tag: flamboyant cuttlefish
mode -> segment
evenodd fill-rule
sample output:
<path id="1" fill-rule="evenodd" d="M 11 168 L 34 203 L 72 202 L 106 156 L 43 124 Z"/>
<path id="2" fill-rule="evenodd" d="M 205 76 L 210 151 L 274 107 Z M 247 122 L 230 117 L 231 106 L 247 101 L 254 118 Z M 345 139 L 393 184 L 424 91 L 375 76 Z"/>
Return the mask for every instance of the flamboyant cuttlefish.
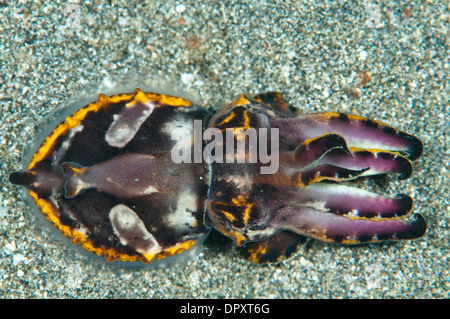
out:
<path id="1" fill-rule="evenodd" d="M 243 255 L 255 262 L 275 261 L 292 253 L 304 235 L 327 242 L 349 244 L 418 238 L 424 235 L 427 227 L 424 219 L 419 213 L 408 219 L 414 201 L 406 194 L 390 198 L 338 183 L 364 176 L 395 173 L 402 179 L 409 178 L 413 170 L 411 162 L 421 155 L 423 147 L 419 139 L 373 120 L 358 116 L 332 112 L 296 115 L 280 94 L 272 92 L 250 97 L 243 95 L 211 116 L 207 110 L 185 98 L 135 89 L 133 93 L 100 94 L 97 101 L 79 99 L 60 109 L 56 119 L 40 125 L 45 134 L 27 153 L 23 171 L 11 173 L 9 179 L 11 183 L 25 186 L 35 205 L 65 236 L 89 251 L 112 260 L 149 262 L 193 250 L 201 244 L 212 227 L 235 241 Z"/>

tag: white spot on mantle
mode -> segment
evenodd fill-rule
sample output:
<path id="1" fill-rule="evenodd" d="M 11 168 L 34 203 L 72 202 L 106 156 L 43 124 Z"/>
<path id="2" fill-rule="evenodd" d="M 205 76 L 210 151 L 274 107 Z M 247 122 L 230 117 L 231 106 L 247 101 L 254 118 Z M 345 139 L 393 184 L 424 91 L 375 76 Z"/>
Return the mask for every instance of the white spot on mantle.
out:
<path id="1" fill-rule="evenodd" d="M 197 226 L 197 220 L 193 214 L 193 212 L 196 212 L 198 208 L 197 205 L 198 198 L 191 190 L 187 189 L 181 193 L 178 197 L 177 203 L 177 207 L 175 211 L 167 216 L 167 223 L 171 226 L 175 226 L 184 227 L 187 225 L 193 227 Z"/>
<path id="2" fill-rule="evenodd" d="M 125 205 L 120 204 L 113 207 L 110 211 L 109 216 L 114 232 L 119 239 L 122 245 L 127 246 L 131 245 L 130 247 L 135 249 L 142 254 L 148 254 L 152 255 L 160 251 L 160 246 L 155 238 L 146 228 L 143 221 L 140 218 L 134 211 Z M 136 239 L 137 236 L 142 244 L 138 247 L 134 247 L 133 243 Z"/>
<path id="3" fill-rule="evenodd" d="M 105 135 L 105 140 L 110 146 L 117 147 L 121 148 L 128 144 L 134 137 L 139 130 L 141 126 L 153 112 L 155 105 L 154 103 L 147 101 L 145 104 L 145 109 L 141 111 L 140 116 L 135 118 L 131 122 L 128 115 L 134 111 L 133 108 L 140 106 L 139 104 L 127 104 L 125 108 L 120 113 L 113 116 L 113 121 Z"/>

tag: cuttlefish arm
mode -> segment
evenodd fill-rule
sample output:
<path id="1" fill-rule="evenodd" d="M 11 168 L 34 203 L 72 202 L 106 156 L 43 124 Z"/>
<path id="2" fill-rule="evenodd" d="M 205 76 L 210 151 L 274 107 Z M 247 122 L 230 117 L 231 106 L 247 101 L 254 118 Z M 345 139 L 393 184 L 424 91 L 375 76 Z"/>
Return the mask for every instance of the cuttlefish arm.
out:
<path id="1" fill-rule="evenodd" d="M 253 99 L 242 96 L 211 119 L 210 126 L 223 130 L 229 127 L 279 129 L 279 170 L 273 174 L 261 174 L 262 163 L 244 164 L 211 164 L 215 174 L 212 182 L 208 204 L 208 215 L 214 226 L 237 243 L 242 254 L 253 261 L 277 261 L 280 257 L 289 255 L 301 240 L 305 236 L 332 243 L 353 244 L 419 238 L 425 234 L 427 226 L 423 217 L 417 214 L 409 218 L 413 203 L 409 196 L 402 194 L 392 198 L 336 183 L 361 177 L 390 173 L 398 174 L 400 180 L 412 176 L 412 160 L 419 157 L 423 150 L 422 143 L 416 137 L 396 130 L 380 122 L 357 116 L 338 113 L 325 113 L 296 115 L 278 93 L 259 94 Z"/>

